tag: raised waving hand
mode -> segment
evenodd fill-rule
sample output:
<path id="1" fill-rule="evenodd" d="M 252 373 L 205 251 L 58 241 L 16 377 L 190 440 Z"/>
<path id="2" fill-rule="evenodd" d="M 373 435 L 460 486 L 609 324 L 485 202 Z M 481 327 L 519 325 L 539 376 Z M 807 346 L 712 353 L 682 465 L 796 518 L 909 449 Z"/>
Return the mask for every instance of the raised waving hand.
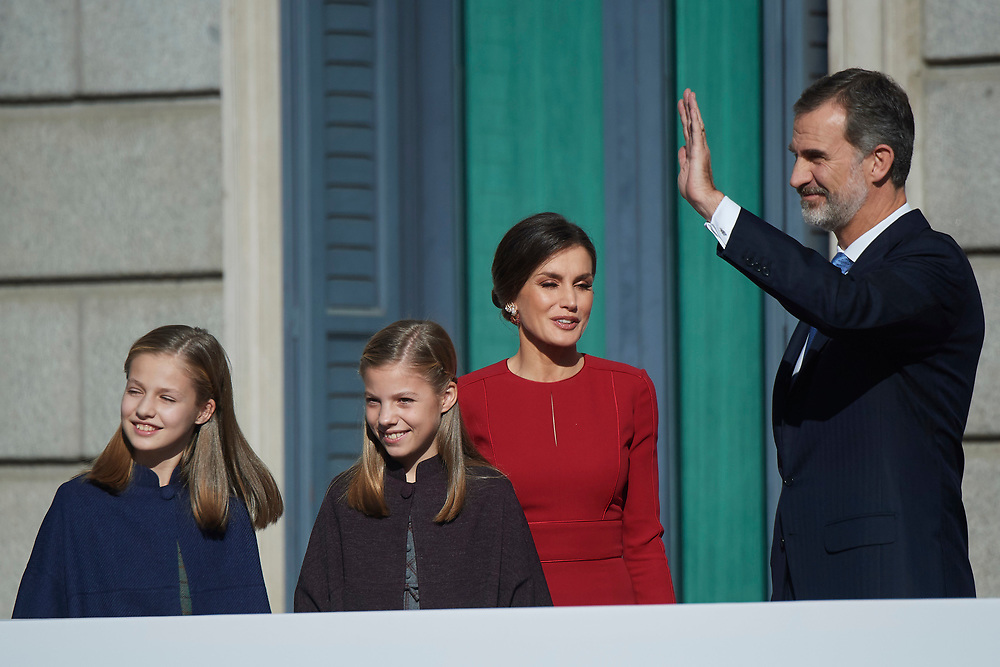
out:
<path id="1" fill-rule="evenodd" d="M 685 89 L 682 99 L 678 101 L 678 107 L 685 145 L 678 150 L 679 169 L 678 182 L 680 193 L 705 220 L 710 219 L 724 196 L 722 192 L 716 189 L 712 176 L 710 151 L 707 142 L 705 128 L 697 103 L 695 93 L 689 89 Z"/>

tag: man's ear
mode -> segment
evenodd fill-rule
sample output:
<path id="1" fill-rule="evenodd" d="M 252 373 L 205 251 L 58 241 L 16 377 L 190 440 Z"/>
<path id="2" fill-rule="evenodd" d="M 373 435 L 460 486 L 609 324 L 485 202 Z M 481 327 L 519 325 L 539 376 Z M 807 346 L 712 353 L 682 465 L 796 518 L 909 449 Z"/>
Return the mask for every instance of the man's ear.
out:
<path id="1" fill-rule="evenodd" d="M 454 406 L 457 401 L 458 392 L 457 391 L 457 384 L 452 380 L 447 386 L 441 396 L 441 413 L 443 414 L 450 410 Z"/>
<path id="2" fill-rule="evenodd" d="M 895 157 L 893 149 L 884 143 L 876 146 L 870 155 L 872 159 L 872 165 L 869 174 L 869 176 L 873 182 L 878 183 L 883 182 L 887 177 L 894 162 Z"/>
<path id="3" fill-rule="evenodd" d="M 203 425 L 211 418 L 214 413 L 216 406 L 214 399 L 209 399 L 197 417 L 195 423 L 198 425 Z"/>

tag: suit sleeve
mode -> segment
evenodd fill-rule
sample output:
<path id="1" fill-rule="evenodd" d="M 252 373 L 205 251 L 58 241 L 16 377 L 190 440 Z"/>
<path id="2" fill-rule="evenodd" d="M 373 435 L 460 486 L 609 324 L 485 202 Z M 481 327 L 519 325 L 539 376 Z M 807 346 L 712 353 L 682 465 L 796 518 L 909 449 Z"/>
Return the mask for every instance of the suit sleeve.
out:
<path id="1" fill-rule="evenodd" d="M 777 300 L 793 316 L 815 327 L 826 336 L 848 340 L 854 338 L 868 342 L 891 341 L 894 347 L 917 347 L 936 344 L 948 336 L 963 313 L 966 303 L 968 272 L 961 270 L 961 250 L 944 235 L 924 235 L 918 243 L 906 243 L 905 250 L 891 249 L 872 271 L 853 271 L 843 275 L 823 257 L 744 209 L 725 248 L 718 248 L 719 255 Z"/>
<path id="2" fill-rule="evenodd" d="M 322 504 L 311 534 L 294 593 L 293 602 L 294 612 L 322 612 L 343 610 L 343 570 L 340 527 L 336 509 L 336 502 L 343 490 L 335 483 L 330 487 Z"/>
<path id="3" fill-rule="evenodd" d="M 521 607 L 538 606 L 552 606 L 552 601 L 532 536 L 526 519 L 512 486 L 504 479 L 501 487 L 503 495 L 503 515 L 499 606 Z"/>
<path id="4" fill-rule="evenodd" d="M 20 584 L 11 618 L 64 618 L 70 616 L 69 609 L 65 557 L 72 546 L 67 543 L 63 508 L 65 504 L 61 492 L 57 493 L 41 524 L 28 562 Z"/>
<path id="5" fill-rule="evenodd" d="M 629 466 L 627 491 L 623 513 L 624 558 L 631 578 L 636 603 L 672 603 L 676 601 L 662 539 L 663 531 L 659 517 L 657 443 L 658 415 L 654 388 L 647 374 L 643 371 L 633 398 L 634 437 L 629 450 Z"/>

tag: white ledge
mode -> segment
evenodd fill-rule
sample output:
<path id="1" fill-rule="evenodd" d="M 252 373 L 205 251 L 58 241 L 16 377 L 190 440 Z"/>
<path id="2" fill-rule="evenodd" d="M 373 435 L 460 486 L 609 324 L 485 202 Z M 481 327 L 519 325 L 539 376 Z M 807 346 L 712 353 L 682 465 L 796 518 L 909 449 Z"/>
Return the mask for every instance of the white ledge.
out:
<path id="1" fill-rule="evenodd" d="M 994 665 L 1000 655 L 1000 599 L 972 600 L 866 601 L 668 605 L 635 607 L 585 607 L 552 609 L 405 611 L 322 614 L 108 619 L 22 620 L 0 622 L 0 657 L 5 665 L 74 664 L 107 666 L 109 655 L 141 657 L 143 666 L 190 664 L 236 665 L 343 664 L 467 665 L 629 665 L 633 664 L 774 665 Z"/>

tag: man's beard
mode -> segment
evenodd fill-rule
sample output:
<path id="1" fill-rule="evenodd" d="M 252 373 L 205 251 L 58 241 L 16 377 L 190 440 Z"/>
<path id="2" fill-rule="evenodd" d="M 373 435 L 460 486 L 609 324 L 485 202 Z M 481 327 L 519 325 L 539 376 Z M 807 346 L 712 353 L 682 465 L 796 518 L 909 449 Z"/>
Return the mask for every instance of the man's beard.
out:
<path id="1" fill-rule="evenodd" d="M 852 166 L 848 180 L 840 192 L 833 193 L 822 187 L 802 187 L 798 189 L 800 196 L 822 194 L 826 200 L 814 205 L 809 204 L 803 199 L 801 203 L 802 215 L 806 223 L 829 232 L 836 232 L 850 222 L 866 201 L 868 192 L 859 163 Z"/>

